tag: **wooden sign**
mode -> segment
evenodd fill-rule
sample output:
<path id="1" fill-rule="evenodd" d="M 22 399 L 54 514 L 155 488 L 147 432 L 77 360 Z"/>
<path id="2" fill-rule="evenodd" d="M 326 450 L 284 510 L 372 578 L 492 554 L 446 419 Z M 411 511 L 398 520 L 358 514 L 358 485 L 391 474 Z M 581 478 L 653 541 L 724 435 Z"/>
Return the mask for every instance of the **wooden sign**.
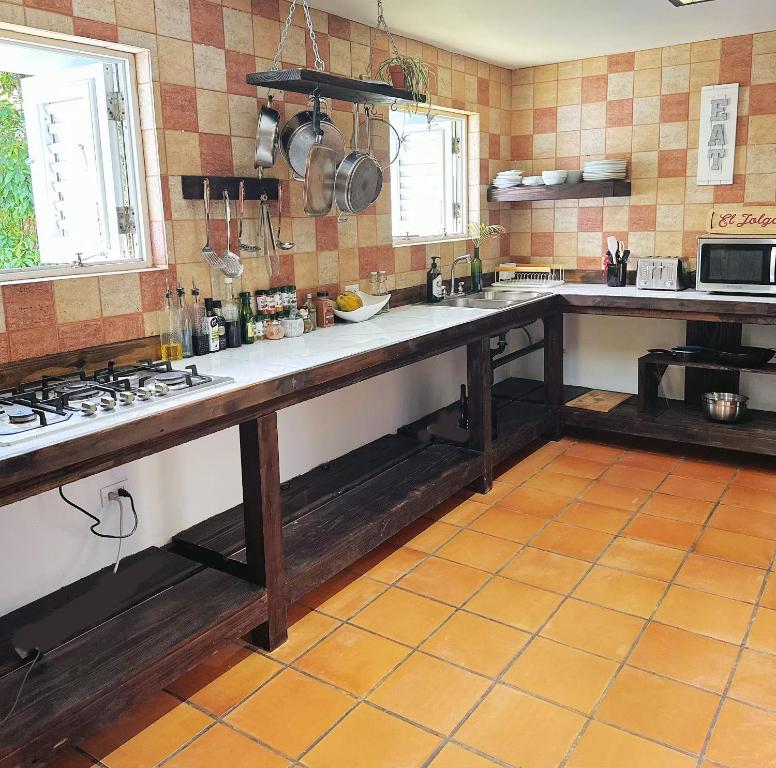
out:
<path id="1" fill-rule="evenodd" d="M 697 185 L 717 185 L 732 184 L 736 141 L 736 125 L 739 84 L 727 84 L 702 87 L 701 96 Z"/>
<path id="2" fill-rule="evenodd" d="M 712 211 L 708 228 L 708 232 L 713 234 L 744 235 L 761 235 L 765 237 L 776 237 L 776 206 L 739 206 L 737 207 L 716 207 Z"/>

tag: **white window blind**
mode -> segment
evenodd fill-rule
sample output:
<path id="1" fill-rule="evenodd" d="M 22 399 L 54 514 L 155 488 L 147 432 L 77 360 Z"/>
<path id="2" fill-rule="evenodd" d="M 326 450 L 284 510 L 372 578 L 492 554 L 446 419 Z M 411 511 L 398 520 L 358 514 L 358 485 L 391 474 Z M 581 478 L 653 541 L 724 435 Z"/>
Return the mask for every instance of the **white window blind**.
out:
<path id="1" fill-rule="evenodd" d="M 421 113 L 415 114 L 393 110 L 389 120 L 403 139 L 397 160 L 392 167 L 392 223 L 393 235 L 396 240 L 412 241 L 463 234 L 465 230 L 465 149 L 466 121 L 463 117 Z M 395 151 L 396 137 L 392 135 L 392 155 Z"/>
<path id="2" fill-rule="evenodd" d="M 105 183 L 105 179 L 114 177 L 108 107 L 108 88 L 105 68 L 111 65 L 91 64 L 49 74 L 22 78 L 22 91 L 39 243 L 43 264 L 71 264 L 80 260 L 84 264 L 122 259 L 114 183 Z"/>

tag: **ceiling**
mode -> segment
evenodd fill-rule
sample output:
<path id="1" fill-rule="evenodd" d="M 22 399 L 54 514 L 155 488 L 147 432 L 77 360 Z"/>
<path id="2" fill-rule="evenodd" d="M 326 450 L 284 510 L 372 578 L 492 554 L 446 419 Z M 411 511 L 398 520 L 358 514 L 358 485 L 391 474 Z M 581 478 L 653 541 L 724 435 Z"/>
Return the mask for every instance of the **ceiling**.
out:
<path id="1" fill-rule="evenodd" d="M 510 68 L 557 62 L 776 29 L 776 0 L 719 0 L 676 8 L 667 0 L 383 0 L 386 21 L 393 32 Z M 370 25 L 376 23 L 376 0 L 309 0 L 313 7 Z"/>

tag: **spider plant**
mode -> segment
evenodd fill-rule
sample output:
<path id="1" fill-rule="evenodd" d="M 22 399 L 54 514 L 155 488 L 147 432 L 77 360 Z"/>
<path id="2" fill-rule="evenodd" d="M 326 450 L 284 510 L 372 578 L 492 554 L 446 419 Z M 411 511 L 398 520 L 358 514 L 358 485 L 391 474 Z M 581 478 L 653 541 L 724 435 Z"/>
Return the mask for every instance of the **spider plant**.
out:
<path id="1" fill-rule="evenodd" d="M 377 77 L 392 84 L 397 88 L 402 88 L 411 92 L 415 102 L 420 103 L 422 97 L 426 95 L 428 91 L 431 67 L 418 59 L 397 54 L 380 63 L 377 72 Z"/>

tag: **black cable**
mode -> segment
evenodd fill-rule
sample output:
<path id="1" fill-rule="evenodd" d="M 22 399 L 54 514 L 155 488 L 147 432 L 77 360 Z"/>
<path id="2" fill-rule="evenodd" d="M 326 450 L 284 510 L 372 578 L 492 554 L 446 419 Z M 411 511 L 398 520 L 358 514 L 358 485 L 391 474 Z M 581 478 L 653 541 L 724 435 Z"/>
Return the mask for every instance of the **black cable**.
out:
<path id="1" fill-rule="evenodd" d="M 91 533 L 98 537 L 108 539 L 121 539 L 128 538 L 134 534 L 138 527 L 139 522 L 133 498 L 129 492 L 122 488 L 118 490 L 117 495 L 129 498 L 134 522 L 132 530 L 126 534 L 119 535 L 115 535 L 100 533 L 96 529 L 101 523 L 100 519 L 75 503 L 68 499 L 64 494 L 62 486 L 58 488 L 60 497 L 66 503 L 91 519 L 96 522 L 90 528 Z"/>
<path id="2" fill-rule="evenodd" d="M 35 664 L 42 657 L 42 653 L 38 648 L 35 657 L 26 672 L 24 676 L 11 709 L 0 721 L 0 727 L 4 726 L 6 723 L 14 713 L 17 707 L 29 676 Z"/>

